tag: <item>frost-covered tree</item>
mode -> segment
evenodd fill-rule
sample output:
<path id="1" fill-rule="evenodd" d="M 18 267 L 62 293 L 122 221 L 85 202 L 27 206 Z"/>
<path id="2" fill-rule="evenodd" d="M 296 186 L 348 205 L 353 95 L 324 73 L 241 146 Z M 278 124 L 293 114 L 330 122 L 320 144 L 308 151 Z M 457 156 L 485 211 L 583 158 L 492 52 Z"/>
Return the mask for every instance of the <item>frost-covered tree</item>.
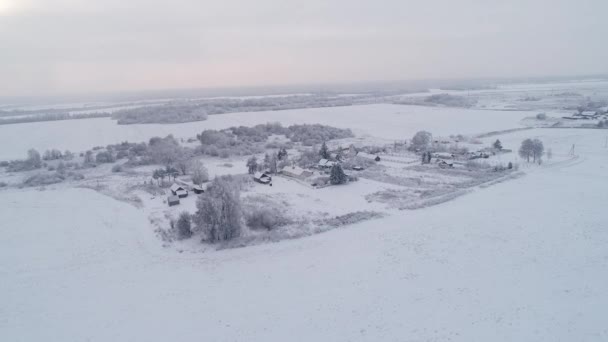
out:
<path id="1" fill-rule="evenodd" d="M 330 160 L 330 154 L 327 146 L 325 142 L 323 142 L 319 151 L 319 154 L 321 158 Z"/>
<path id="2" fill-rule="evenodd" d="M 248 169 L 248 173 L 250 174 L 254 174 L 257 171 L 258 167 L 257 159 L 255 156 L 251 156 L 247 161 L 246 165 Z"/>
<path id="3" fill-rule="evenodd" d="M 414 136 L 411 143 L 410 148 L 414 150 L 426 150 L 431 146 L 432 142 L 432 135 L 430 132 L 424 131 L 418 131 Z"/>
<path id="4" fill-rule="evenodd" d="M 197 160 L 191 163 L 190 168 L 192 172 L 192 182 L 197 185 L 201 185 L 203 183 L 208 181 L 209 177 L 207 169 L 203 164 L 202 162 Z"/>
<path id="5" fill-rule="evenodd" d="M 498 138 L 493 144 L 494 149 L 501 150 L 502 150 L 503 147 L 501 142 Z"/>
<path id="6" fill-rule="evenodd" d="M 183 239 L 190 238 L 192 235 L 191 224 L 191 216 L 190 214 L 186 212 L 182 212 L 179 217 L 176 226 L 177 234 L 179 239 Z"/>
<path id="7" fill-rule="evenodd" d="M 330 183 L 333 185 L 343 184 L 347 182 L 348 178 L 344 172 L 340 164 L 336 163 L 331 169 L 330 176 Z"/>
<path id="8" fill-rule="evenodd" d="M 213 243 L 232 239 L 239 236 L 241 231 L 242 212 L 239 187 L 231 177 L 222 177 L 220 178 L 215 178 L 207 188 L 207 191 L 198 198 L 197 203 L 197 211 L 193 218 L 197 228 L 202 232 L 204 236 L 203 240 Z"/>
<path id="9" fill-rule="evenodd" d="M 27 157 L 26 162 L 30 168 L 34 169 L 39 168 L 42 166 L 42 159 L 40 154 L 37 150 L 33 149 L 29 149 L 27 153 Z"/>

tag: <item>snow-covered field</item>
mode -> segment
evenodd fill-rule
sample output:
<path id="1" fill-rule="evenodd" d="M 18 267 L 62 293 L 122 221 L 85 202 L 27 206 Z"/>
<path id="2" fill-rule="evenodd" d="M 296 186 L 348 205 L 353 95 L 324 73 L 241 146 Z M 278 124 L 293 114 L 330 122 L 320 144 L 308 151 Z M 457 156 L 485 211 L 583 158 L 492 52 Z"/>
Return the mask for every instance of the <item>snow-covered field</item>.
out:
<path id="1" fill-rule="evenodd" d="M 520 127 L 519 121 L 533 113 L 521 111 L 499 111 L 444 108 L 381 104 L 343 107 L 299 109 L 294 110 L 253 112 L 211 115 L 207 121 L 168 125 L 156 124 L 134 125 L 117 125 L 115 121 L 107 118 L 32 123 L 0 126 L 0 160 L 24 158 L 28 149 L 35 148 L 41 151 L 53 148 L 62 150 L 83 151 L 95 146 L 104 146 L 124 141 L 137 142 L 145 141 L 154 136 L 164 136 L 171 134 L 178 138 L 194 137 L 206 129 L 221 129 L 233 126 L 251 126 L 262 123 L 273 122 L 280 122 L 284 125 L 300 123 L 318 123 L 343 128 L 351 128 L 356 133 L 391 139 L 408 139 L 419 130 L 425 129 L 438 135 L 457 134 L 469 134 Z"/>
<path id="2" fill-rule="evenodd" d="M 2 223 L 0 227 L 0 336 L 6 341 L 243 341 L 317 341 L 603 341 L 608 339 L 605 316 L 608 303 L 608 234 L 604 212 L 608 199 L 608 149 L 604 148 L 605 133 L 597 130 L 539 129 L 500 136 L 501 140 L 519 142 L 523 137 L 539 136 L 557 153 L 567 154 L 574 143 L 578 157 L 529 169 L 525 177 L 484 189 L 437 206 L 397 214 L 303 239 L 195 255 L 162 248 L 159 240 L 150 232 L 146 215 L 134 207 L 86 189 L 59 189 L 54 191 L 10 190 L 0 192 Z"/>
<path id="3" fill-rule="evenodd" d="M 608 130 L 534 128 L 478 138 L 483 144 L 468 143 L 474 149 L 491 145 L 498 137 L 505 148 L 516 151 L 522 140 L 536 137 L 554 154 L 540 165 L 523 164 L 515 153 L 498 154 L 486 160 L 489 164 L 515 162 L 526 175 L 508 181 L 467 188 L 471 192 L 439 205 L 413 210 L 398 210 L 389 203 L 370 200 L 369 194 L 402 187 L 382 181 L 382 177 L 419 178 L 422 185 L 434 183 L 440 190 L 463 181 L 464 167 L 440 171 L 435 165 L 419 166 L 417 156 L 383 155 L 381 173 L 344 186 L 316 189 L 276 175 L 273 188 L 253 183 L 254 190 L 243 191 L 243 197 L 261 196 L 288 203 L 290 212 L 311 219 L 366 210 L 382 212 L 386 216 L 303 238 L 217 251 L 192 239 L 174 244 L 159 239 L 149 219 L 196 208 L 194 195 L 176 207 L 167 208 L 163 198 L 140 190 L 141 206 L 66 182 L 41 189 L 0 188 L 0 341 L 425 341 L 608 341 L 608 325 L 605 317 L 608 304 L 608 227 L 605 221 L 608 198 Z M 537 112 L 446 108 L 397 105 L 360 106 L 213 115 L 203 122 L 169 125 L 117 125 L 107 118 L 0 126 L 0 160 L 23 158 L 29 148 L 79 151 L 122 141 L 144 141 L 154 136 L 192 137 L 203 130 L 278 121 L 283 124 L 316 123 L 352 129 L 357 136 L 337 143 L 372 141 L 383 143 L 411 138 L 416 131 L 427 130 L 438 136 L 485 133 L 522 127 L 521 120 Z M 588 95 L 605 86 L 581 82 L 572 84 L 516 85 L 480 91 L 480 104 L 495 108 L 508 107 L 523 96 L 572 91 L 573 87 Z M 142 185 L 156 166 L 144 166 L 112 175 L 108 164 L 89 170 L 81 185 L 94 187 Z M 246 172 L 245 157 L 224 159 L 203 157 L 211 176 Z M 5 174 L 3 180 L 15 185 L 21 174 Z M 559 104 L 547 97 L 531 107 Z"/>

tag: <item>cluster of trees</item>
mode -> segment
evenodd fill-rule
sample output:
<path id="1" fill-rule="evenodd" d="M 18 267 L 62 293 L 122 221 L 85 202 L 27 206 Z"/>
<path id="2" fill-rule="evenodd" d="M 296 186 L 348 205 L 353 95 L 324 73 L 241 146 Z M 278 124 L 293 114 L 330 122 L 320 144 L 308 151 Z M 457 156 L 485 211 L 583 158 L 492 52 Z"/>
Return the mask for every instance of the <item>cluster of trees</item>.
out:
<path id="1" fill-rule="evenodd" d="M 104 113 L 78 114 L 59 113 L 61 114 L 48 114 L 28 116 L 21 116 L 13 118 L 0 119 L 0 125 L 16 124 L 23 123 L 39 122 L 50 121 L 73 120 L 78 119 L 85 119 L 106 117 L 110 117 L 110 114 Z"/>
<path id="2" fill-rule="evenodd" d="M 166 168 L 155 169 L 152 174 L 152 178 L 157 181 L 159 186 L 163 184 L 165 178 L 169 178 L 170 181 L 172 177 L 174 181 L 179 174 L 179 171 L 173 167 L 169 166 L 166 166 Z"/>
<path id="3" fill-rule="evenodd" d="M 146 123 L 172 123 L 205 120 L 209 115 L 239 112 L 248 112 L 274 110 L 280 110 L 315 107 L 315 108 L 324 107 L 345 106 L 356 104 L 379 102 L 371 95 L 366 95 L 347 97 L 339 97 L 324 95 L 294 95 L 292 96 L 270 97 L 243 99 L 226 98 L 176 102 L 155 106 L 142 107 L 117 111 L 112 115 L 121 124 Z"/>
<path id="4" fill-rule="evenodd" d="M 27 171 L 42 168 L 42 158 L 39 152 L 33 149 L 28 150 L 26 159 L 22 160 L 15 160 L 8 162 L 7 171 L 12 172 L 16 172 Z"/>
<path id="5" fill-rule="evenodd" d="M 42 158 L 46 161 L 63 159 L 65 160 L 69 160 L 73 159 L 74 155 L 69 151 L 67 150 L 63 153 L 60 151 L 56 149 L 52 149 L 50 150 L 46 150 L 44 153 Z"/>
<path id="6" fill-rule="evenodd" d="M 268 123 L 249 127 L 232 127 L 221 131 L 213 130 L 206 130 L 196 136 L 201 143 L 199 152 L 211 156 L 228 157 L 232 155 L 249 155 L 261 153 L 265 150 L 264 144 L 271 135 L 285 135 L 292 143 L 299 142 L 307 146 L 312 146 L 329 140 L 346 138 L 354 136 L 349 129 L 342 129 L 321 125 L 293 125 L 288 127 L 284 127 L 277 123 Z M 281 154 L 280 159 L 282 159 L 286 150 L 291 145 L 287 144 L 279 147 Z"/>
<path id="7" fill-rule="evenodd" d="M 469 108 L 473 106 L 477 103 L 477 100 L 462 96 L 452 95 L 445 93 L 441 94 L 436 94 L 421 98 L 414 97 L 402 99 L 393 103 L 400 104 L 434 106 L 459 107 L 465 108 Z"/>
<path id="8" fill-rule="evenodd" d="M 518 154 L 528 162 L 532 159 L 534 163 L 535 162 L 541 163 L 541 158 L 544 152 L 544 146 L 542 142 L 538 139 L 525 139 L 522 143 Z"/>
<path id="9" fill-rule="evenodd" d="M 159 123 L 180 123 L 206 120 L 208 116 L 206 108 L 200 105 L 189 103 L 170 103 L 156 106 L 149 106 L 134 108 L 120 110 L 113 113 L 112 117 L 117 120 L 118 124 L 136 124 Z"/>

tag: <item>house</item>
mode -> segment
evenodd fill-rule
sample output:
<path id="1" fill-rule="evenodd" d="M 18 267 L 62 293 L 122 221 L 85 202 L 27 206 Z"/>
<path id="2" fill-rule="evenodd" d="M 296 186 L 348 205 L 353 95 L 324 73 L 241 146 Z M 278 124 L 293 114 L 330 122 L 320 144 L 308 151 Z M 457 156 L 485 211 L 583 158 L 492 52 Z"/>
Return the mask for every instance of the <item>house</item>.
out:
<path id="1" fill-rule="evenodd" d="M 448 162 L 444 160 L 440 160 L 438 163 L 438 166 L 443 169 L 448 168 L 453 168 L 454 166 L 453 162 Z"/>
<path id="2" fill-rule="evenodd" d="M 174 196 L 178 196 L 179 198 L 183 198 L 188 196 L 188 190 L 183 186 L 176 183 L 175 183 L 170 187 L 171 192 Z"/>
<path id="3" fill-rule="evenodd" d="M 193 190 L 195 194 L 200 194 L 204 193 L 204 190 L 202 186 L 200 185 L 195 185 L 192 187 L 192 191 Z"/>
<path id="4" fill-rule="evenodd" d="M 256 172 L 253 177 L 256 182 L 263 184 L 267 184 L 271 183 L 272 179 L 272 177 L 266 173 Z"/>
<path id="5" fill-rule="evenodd" d="M 297 166 L 286 166 L 281 170 L 281 174 L 285 176 L 294 178 L 302 180 L 313 175 L 312 171 L 305 170 Z"/>
<path id="6" fill-rule="evenodd" d="M 180 204 L 180 200 L 178 196 L 172 195 L 174 196 L 170 196 L 167 198 L 167 202 L 169 206 L 179 205 Z"/>
<path id="7" fill-rule="evenodd" d="M 322 169 L 325 168 L 329 168 L 333 167 L 336 163 L 336 162 L 325 159 L 321 159 L 318 164 L 318 168 Z"/>

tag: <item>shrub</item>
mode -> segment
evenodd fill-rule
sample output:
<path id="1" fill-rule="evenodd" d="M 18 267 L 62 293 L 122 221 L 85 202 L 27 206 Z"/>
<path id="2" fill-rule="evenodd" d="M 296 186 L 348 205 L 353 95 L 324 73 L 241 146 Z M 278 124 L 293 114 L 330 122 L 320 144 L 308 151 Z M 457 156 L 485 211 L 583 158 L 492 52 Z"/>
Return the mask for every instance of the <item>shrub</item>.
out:
<path id="1" fill-rule="evenodd" d="M 0 167 L 7 167 L 9 166 L 9 162 L 7 161 L 0 161 Z"/>
<path id="2" fill-rule="evenodd" d="M 251 212 L 246 214 L 246 225 L 252 229 L 262 229 L 271 230 L 289 223 L 289 220 L 279 211 L 275 209 L 262 208 L 258 208 Z"/>
<path id="3" fill-rule="evenodd" d="M 114 165 L 111 170 L 114 174 L 115 173 L 123 172 L 123 166 L 118 164 L 116 165 Z"/>
<path id="4" fill-rule="evenodd" d="M 536 119 L 541 120 L 545 120 L 547 119 L 547 115 L 544 113 L 540 113 L 536 115 Z"/>
<path id="5" fill-rule="evenodd" d="M 180 215 L 178 220 L 176 224 L 177 234 L 179 239 L 183 239 L 190 238 L 192 235 L 191 224 L 191 216 L 190 214 L 186 212 L 182 212 Z"/>
<path id="6" fill-rule="evenodd" d="M 65 180 L 65 176 L 57 173 L 50 174 L 38 174 L 31 176 L 24 180 L 22 185 L 28 187 L 42 186 L 54 184 L 62 182 Z"/>
<path id="7" fill-rule="evenodd" d="M 100 152 L 96 154 L 95 161 L 98 163 L 112 163 L 116 160 L 115 159 L 112 153 L 108 151 L 104 152 Z"/>
<path id="8" fill-rule="evenodd" d="M 0 188 L 5 187 L 8 185 L 6 182 L 1 182 L 0 180 Z"/>

